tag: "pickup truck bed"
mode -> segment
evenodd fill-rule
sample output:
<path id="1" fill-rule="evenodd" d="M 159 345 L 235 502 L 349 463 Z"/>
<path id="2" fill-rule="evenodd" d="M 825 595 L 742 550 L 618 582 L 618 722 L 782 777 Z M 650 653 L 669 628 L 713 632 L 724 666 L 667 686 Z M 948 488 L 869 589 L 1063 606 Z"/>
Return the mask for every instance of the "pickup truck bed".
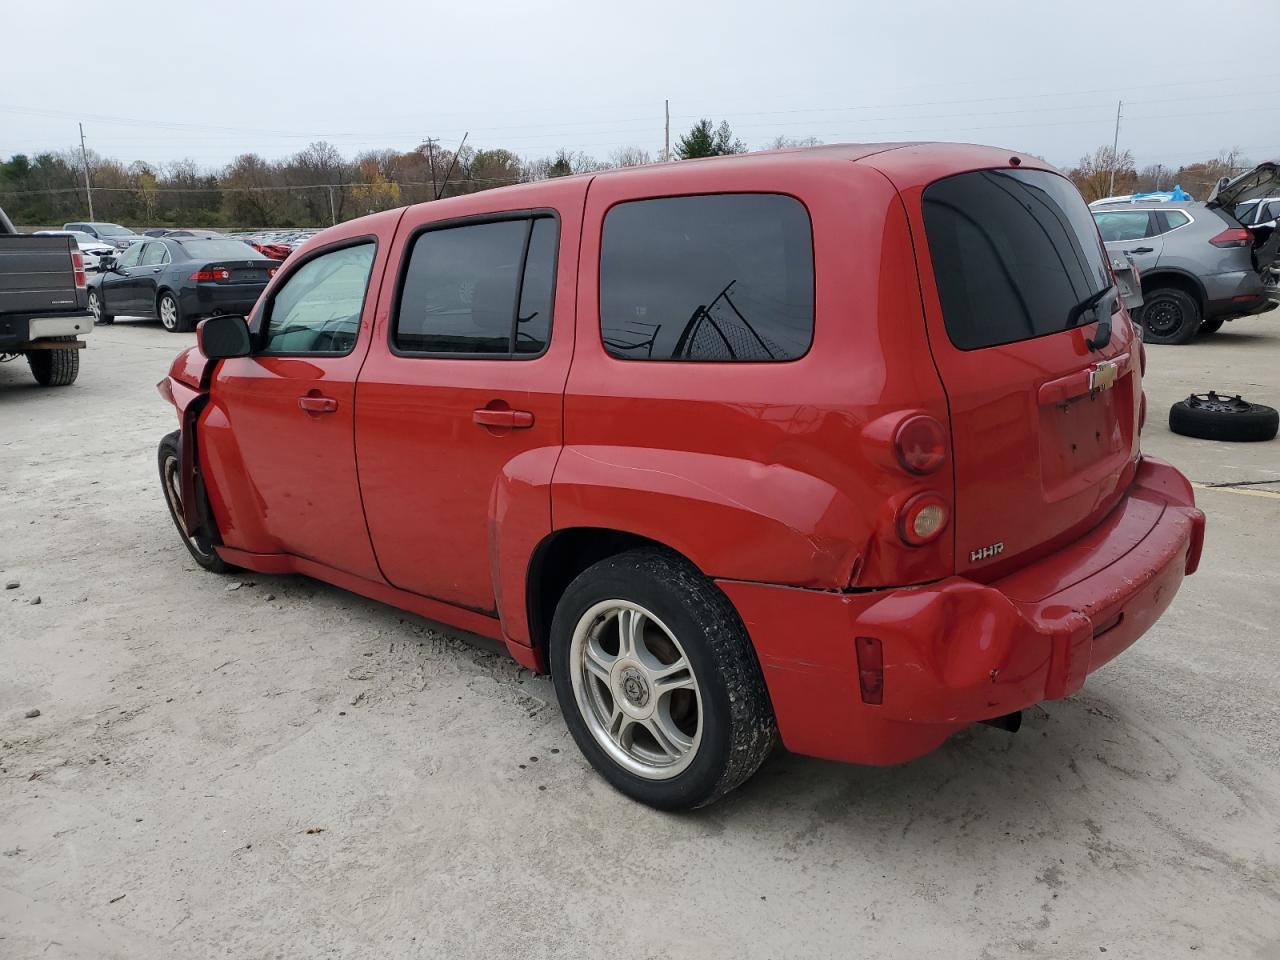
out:
<path id="1" fill-rule="evenodd" d="M 41 237 L 18 234 L 0 209 L 0 354 L 25 354 L 37 381 L 43 385 L 67 385 L 74 381 L 78 371 L 78 350 L 85 346 L 77 337 L 92 331 L 93 321 L 87 309 L 86 279 L 80 255 L 72 237 L 60 236 Z"/>

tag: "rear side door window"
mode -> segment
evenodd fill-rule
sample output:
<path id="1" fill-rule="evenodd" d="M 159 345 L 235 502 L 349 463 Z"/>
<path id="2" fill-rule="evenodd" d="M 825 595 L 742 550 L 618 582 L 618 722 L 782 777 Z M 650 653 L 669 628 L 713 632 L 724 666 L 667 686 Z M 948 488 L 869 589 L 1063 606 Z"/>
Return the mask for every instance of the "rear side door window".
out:
<path id="1" fill-rule="evenodd" d="M 295 355 L 302 354 L 345 355 L 354 349 L 376 246 L 371 240 L 320 254 L 296 269 L 273 294 L 266 308 L 260 346 L 254 353 Z"/>
<path id="2" fill-rule="evenodd" d="M 993 169 L 964 173 L 934 182 L 923 192 L 923 213 L 929 250 L 946 330 L 953 344 L 961 350 L 979 349 L 1047 335 L 1090 320 L 1088 311 L 1078 312 L 1077 306 L 1112 285 L 1110 270 L 1093 217 L 1075 187 L 1068 180 L 1046 171 Z"/>
<path id="3" fill-rule="evenodd" d="M 623 202 L 610 209 L 604 219 L 600 271 L 601 336 L 607 353 L 620 359 L 711 362 L 790 361 L 805 355 L 812 341 L 814 320 L 814 277 L 812 228 L 807 210 L 797 199 L 780 194 L 725 194 L 660 198 Z"/>
<path id="4" fill-rule="evenodd" d="M 1100 233 L 1104 242 L 1124 242 L 1152 236 L 1155 231 L 1151 214 L 1145 211 L 1127 211 L 1099 213 L 1094 215 Z"/>
<path id="5" fill-rule="evenodd" d="M 497 359 L 526 359 L 543 353 L 549 340 L 555 280 L 558 222 L 553 216 L 482 221 L 426 230 L 414 240 L 403 275 L 392 328 L 392 345 L 398 353 Z"/>

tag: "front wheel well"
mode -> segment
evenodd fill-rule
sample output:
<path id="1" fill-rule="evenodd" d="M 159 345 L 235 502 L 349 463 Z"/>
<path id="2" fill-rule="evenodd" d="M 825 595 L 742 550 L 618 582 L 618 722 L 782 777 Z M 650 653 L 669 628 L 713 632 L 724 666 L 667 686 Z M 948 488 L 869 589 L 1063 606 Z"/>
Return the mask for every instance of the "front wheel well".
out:
<path id="1" fill-rule="evenodd" d="M 655 547 L 679 554 L 665 544 L 628 532 L 604 528 L 581 527 L 556 531 L 544 539 L 533 552 L 527 572 L 526 599 L 531 641 L 540 661 L 545 663 L 552 621 L 557 604 L 571 582 L 585 570 L 603 559 L 640 547 Z"/>

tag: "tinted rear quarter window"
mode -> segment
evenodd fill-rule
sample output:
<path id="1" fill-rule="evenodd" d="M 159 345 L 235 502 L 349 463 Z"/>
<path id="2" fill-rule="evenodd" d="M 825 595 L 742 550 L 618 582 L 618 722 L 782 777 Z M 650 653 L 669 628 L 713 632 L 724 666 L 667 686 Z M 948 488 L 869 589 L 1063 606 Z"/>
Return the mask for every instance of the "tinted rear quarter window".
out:
<path id="1" fill-rule="evenodd" d="M 609 354 L 622 359 L 724 362 L 793 360 L 806 354 L 813 336 L 814 308 L 813 242 L 809 215 L 799 200 L 778 194 L 725 194 L 628 201 L 611 208 L 604 221 L 600 269 L 600 310 L 602 339 Z"/>
<path id="2" fill-rule="evenodd" d="M 1112 282 L 1095 222 L 1075 187 L 1062 177 L 1043 171 L 998 169 L 965 173 L 934 182 L 923 193 L 923 210 L 929 250 L 948 337 L 957 348 L 965 350 L 994 346 L 1042 336 L 1065 329 L 1076 305 Z"/>

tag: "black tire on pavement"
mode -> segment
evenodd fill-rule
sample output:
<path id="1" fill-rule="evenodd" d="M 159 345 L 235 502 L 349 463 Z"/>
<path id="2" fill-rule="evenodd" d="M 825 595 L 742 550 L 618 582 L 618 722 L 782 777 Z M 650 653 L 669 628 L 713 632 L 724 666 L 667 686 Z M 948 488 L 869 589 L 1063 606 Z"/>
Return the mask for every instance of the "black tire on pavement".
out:
<path id="1" fill-rule="evenodd" d="M 1220 330 L 1225 322 L 1225 318 L 1214 318 L 1202 322 L 1196 336 L 1208 336 L 1213 334 Z"/>
<path id="2" fill-rule="evenodd" d="M 1276 437 L 1280 421 L 1280 416 L 1275 408 L 1245 401 L 1240 397 L 1221 394 L 1212 391 L 1207 394 L 1190 396 L 1185 400 L 1174 403 L 1169 411 L 1169 426 L 1174 433 L 1196 438 L 1221 441 L 1250 442 L 1268 441 Z"/>
<path id="3" fill-rule="evenodd" d="M 64 386 L 72 384 L 77 379 L 79 368 L 79 348 L 75 349 L 56 349 L 34 350 L 27 354 L 28 363 L 32 374 L 37 383 L 43 386 Z M 73 336 L 48 338 L 54 341 L 75 342 L 77 338 Z"/>
<path id="4" fill-rule="evenodd" d="M 170 332 L 178 333 L 189 332 L 194 329 L 194 325 L 189 317 L 185 316 L 175 295 L 170 291 L 163 291 L 157 299 L 157 315 L 160 319 L 163 327 Z M 171 321 L 166 320 L 166 316 L 172 317 Z"/>
<path id="5" fill-rule="evenodd" d="M 162 438 L 158 451 L 158 462 L 163 493 L 173 522 L 189 552 L 197 564 L 204 569 L 216 573 L 225 573 L 235 569 L 232 565 L 225 562 L 217 555 L 209 538 L 202 535 L 189 536 L 186 532 L 182 519 L 180 479 L 181 447 L 181 433 L 176 431 Z"/>
<path id="6" fill-rule="evenodd" d="M 1165 286 L 1143 294 L 1144 302 L 1139 312 L 1138 322 L 1144 329 L 1144 342 L 1151 344 L 1186 344 L 1194 338 L 1201 325 L 1201 311 L 1197 300 L 1181 289 Z"/>
<path id="7" fill-rule="evenodd" d="M 687 560 L 659 548 L 639 548 L 604 559 L 580 574 L 568 587 L 557 605 L 551 628 L 550 661 L 553 684 L 569 730 L 588 761 L 616 790 L 657 809 L 678 810 L 707 805 L 744 782 L 759 768 L 777 742 L 776 722 L 758 661 L 744 626 L 728 598 Z M 665 749 L 652 732 L 655 726 L 669 732 L 668 722 L 682 723 L 686 745 L 674 771 L 636 773 L 617 754 L 644 750 L 647 743 Z M 638 654 L 627 657 L 619 643 L 625 620 L 620 613 L 611 619 L 608 608 L 615 604 L 640 611 Z M 586 668 L 584 639 L 575 647 L 575 633 L 613 656 L 608 680 Z M 665 690 L 637 676 L 645 670 L 671 670 L 674 663 L 687 689 Z M 595 703 L 620 721 L 615 736 L 604 728 Z M 624 719 L 621 710 L 646 710 L 652 714 L 648 722 Z M 612 692 L 621 689 L 629 705 Z M 582 663 L 573 663 L 576 648 Z"/>
<path id="8" fill-rule="evenodd" d="M 107 325 L 114 323 L 114 316 L 105 311 L 104 304 L 100 292 L 95 289 L 91 289 L 88 293 L 88 303 L 90 312 L 94 318 L 95 325 Z"/>

